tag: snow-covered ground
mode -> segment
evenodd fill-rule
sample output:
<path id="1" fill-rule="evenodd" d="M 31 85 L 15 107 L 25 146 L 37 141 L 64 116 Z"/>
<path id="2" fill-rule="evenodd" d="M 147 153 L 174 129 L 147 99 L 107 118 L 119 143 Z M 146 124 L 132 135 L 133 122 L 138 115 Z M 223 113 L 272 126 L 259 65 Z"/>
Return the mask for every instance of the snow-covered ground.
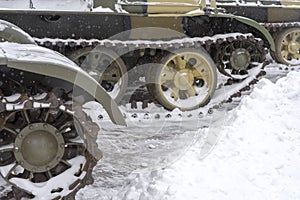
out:
<path id="1" fill-rule="evenodd" d="M 229 112 L 227 122 L 220 134 L 220 140 L 211 153 L 204 160 L 201 154 L 201 150 L 202 146 L 197 143 L 177 162 L 164 170 L 160 170 L 156 176 L 149 175 L 142 176 L 137 180 L 134 188 L 130 188 L 130 192 L 126 199 L 138 199 L 142 196 L 147 197 L 144 199 L 187 199 L 191 200 L 202 199 L 300 199 L 300 125 L 300 72 L 290 72 L 288 76 L 278 80 L 275 84 L 266 79 L 261 80 L 250 96 L 245 97 L 237 108 Z"/>
<path id="2" fill-rule="evenodd" d="M 152 128 L 138 123 L 136 128 L 130 127 L 119 132 L 113 128 L 109 129 L 105 127 L 99 140 L 99 144 L 108 155 L 98 166 L 94 173 L 95 177 L 94 185 L 86 187 L 77 194 L 77 199 L 154 200 L 168 199 L 172 200 L 179 199 L 197 200 L 202 199 L 300 199 L 300 76 L 300 72 L 295 71 L 287 72 L 278 69 L 278 65 L 272 64 L 268 70 L 269 74 L 258 83 L 250 95 L 243 96 L 236 107 L 229 107 L 213 115 L 213 119 L 207 120 L 198 130 L 186 130 L 187 125 L 183 122 L 178 125 L 166 122 L 160 132 L 160 136 L 168 137 L 173 141 L 160 146 L 155 144 L 156 140 L 151 140 L 150 135 L 157 131 L 152 122 Z M 140 138 L 128 143 L 129 137 Z M 106 143 L 114 135 L 110 145 Z"/>
<path id="3" fill-rule="evenodd" d="M 104 157 L 97 165 L 93 173 L 95 183 L 79 191 L 75 199 L 80 200 L 161 200 L 238 199 L 300 199 L 300 69 L 292 71 L 278 70 L 286 65 L 271 64 L 266 69 L 267 75 L 256 85 L 251 93 L 245 95 L 210 115 L 203 117 L 179 117 L 174 120 L 162 117 L 159 119 L 151 118 L 147 120 L 143 118 L 127 119 L 129 127 L 116 127 L 105 121 L 100 121 L 102 130 L 98 140 L 99 147 L 104 153 Z M 5 192 L 6 185 L 0 180 L 0 193 Z M 92 109 L 91 115 L 97 117 L 100 111 Z M 179 114 L 174 111 L 173 115 Z"/>

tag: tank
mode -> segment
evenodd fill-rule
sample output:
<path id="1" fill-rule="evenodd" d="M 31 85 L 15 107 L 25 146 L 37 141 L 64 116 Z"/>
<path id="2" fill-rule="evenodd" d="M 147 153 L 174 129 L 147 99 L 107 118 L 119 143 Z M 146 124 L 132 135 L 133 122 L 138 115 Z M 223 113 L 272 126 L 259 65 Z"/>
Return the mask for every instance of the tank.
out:
<path id="1" fill-rule="evenodd" d="M 205 105 L 213 98 L 218 82 L 219 72 L 233 81 L 243 80 L 249 76 L 249 70 L 257 67 L 265 60 L 266 48 L 275 51 L 275 46 L 271 35 L 265 28 L 253 20 L 247 18 L 225 13 L 215 7 L 206 5 L 206 1 L 192 0 L 181 1 L 177 0 L 161 0 L 135 1 L 131 0 L 99 1 L 73 1 L 72 5 L 68 5 L 68 1 L 33 0 L 26 2 L 28 9 L 7 8 L 0 10 L 0 18 L 16 24 L 31 35 L 38 44 L 59 52 L 71 59 L 98 81 L 117 103 L 124 104 L 130 103 L 134 109 L 136 102 L 142 102 L 145 108 L 149 102 L 153 102 L 169 110 L 177 108 L 183 111 L 193 110 Z M 48 8 L 46 3 L 51 1 Z M 4 1 L 4 8 L 8 1 Z"/>
<path id="2" fill-rule="evenodd" d="M 76 192 L 85 186 L 93 183 L 92 171 L 98 161 L 103 157 L 97 146 L 96 139 L 100 128 L 83 110 L 82 106 L 88 101 L 97 101 L 102 105 L 116 124 L 125 125 L 123 118 L 116 104 L 101 86 L 94 79 L 68 59 L 62 55 L 49 49 L 38 46 L 29 35 L 11 23 L 0 20 L 0 50 L 0 72 L 1 76 L 0 83 L 0 175 L 13 190 L 1 195 L 1 199 L 29 199 L 33 198 L 40 199 L 74 199 Z"/>
<path id="3" fill-rule="evenodd" d="M 226 9 L 227 12 L 251 18 L 255 20 L 269 30 L 273 37 L 275 41 L 276 49 L 275 53 L 272 53 L 273 58 L 278 62 L 292 66 L 300 64 L 300 2 L 291 0 L 262 0 L 258 1 L 248 0 L 241 1 L 223 0 L 217 0 L 217 5 Z"/>

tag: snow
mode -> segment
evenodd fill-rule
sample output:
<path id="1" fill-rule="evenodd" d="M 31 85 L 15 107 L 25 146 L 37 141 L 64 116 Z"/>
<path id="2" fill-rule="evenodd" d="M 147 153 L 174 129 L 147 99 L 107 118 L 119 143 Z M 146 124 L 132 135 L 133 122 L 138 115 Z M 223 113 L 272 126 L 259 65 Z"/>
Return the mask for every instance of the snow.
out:
<path id="1" fill-rule="evenodd" d="M 178 200 L 187 199 L 191 200 L 206 199 L 300 199 L 300 175 L 299 171 L 300 145 L 300 72 L 291 72 L 286 76 L 273 83 L 267 79 L 262 79 L 250 95 L 243 98 L 239 106 L 228 113 L 225 124 L 222 129 L 218 129 L 216 143 L 210 154 L 203 154 L 203 144 L 199 141 L 192 146 L 176 163 L 164 169 L 160 169 L 150 172 L 136 172 L 136 178 L 131 182 L 131 186 L 126 188 L 122 199 L 167 199 Z M 216 125 L 214 122 L 211 126 Z"/>
<path id="2" fill-rule="evenodd" d="M 161 47 L 166 44 L 180 44 L 189 42 L 193 44 L 197 42 L 204 42 L 210 40 L 215 43 L 218 39 L 225 39 L 231 37 L 236 39 L 238 37 L 242 35 L 246 38 L 254 36 L 250 33 L 246 34 L 238 33 L 230 33 L 226 34 L 217 34 L 211 37 L 207 36 L 203 37 L 185 38 L 181 39 L 175 39 L 166 41 L 160 40 L 150 41 L 152 40 L 124 40 L 126 41 L 119 40 L 103 39 L 105 40 L 91 39 L 90 40 L 84 39 L 61 39 L 57 38 L 53 39 L 49 38 L 35 38 L 33 39 L 39 43 L 39 44 L 43 44 L 47 41 L 52 42 L 53 45 L 57 42 L 61 42 L 65 44 L 67 44 L 73 41 L 76 45 L 80 45 L 82 43 L 88 43 L 86 44 L 91 45 L 94 43 L 100 43 L 98 44 L 103 45 L 106 43 L 111 43 L 113 47 L 114 46 L 118 44 L 122 44 L 125 46 L 136 45 L 140 44 L 151 45 L 156 45 L 159 47 Z M 260 40 L 259 38 L 256 39 Z M 159 30 L 161 29 L 156 29 Z"/>
<path id="3" fill-rule="evenodd" d="M 83 71 L 82 69 L 78 67 L 75 63 L 66 58 L 59 53 L 33 44 L 18 44 L 16 43 L 12 46 L 10 42 L 1 42 L 0 45 L 0 49 L 2 49 L 5 53 L 5 57 L 7 57 L 7 60 L 10 61 L 29 62 L 29 61 L 34 62 L 45 62 L 52 63 L 63 66 L 67 67 L 72 70 L 73 69 Z"/>
<path id="4" fill-rule="evenodd" d="M 21 178 L 15 177 L 8 180 L 13 184 L 16 184 L 35 195 L 35 199 L 52 199 L 57 197 L 61 195 L 63 196 L 69 194 L 74 188 L 71 190 L 69 186 L 79 180 L 82 180 L 87 173 L 83 170 L 79 177 L 77 174 L 79 170 L 82 170 L 82 165 L 83 167 L 87 159 L 83 156 L 78 156 L 66 161 L 72 166 L 63 173 L 53 177 L 48 182 L 38 183 L 34 183 L 29 180 Z M 6 177 L 10 171 L 15 174 L 23 173 L 24 168 L 19 165 L 16 165 L 16 162 L 6 166 L 0 169 L 2 176 Z M 2 149 L 13 149 L 13 144 L 4 146 Z M 63 189 L 59 192 L 53 192 L 52 189 L 59 189 L 59 188 Z"/>
<path id="5" fill-rule="evenodd" d="M 12 95 L 8 97 L 5 98 L 6 101 L 9 102 L 14 102 L 18 100 L 21 96 L 21 94 L 16 94 Z M 4 101 L 4 99 L 2 100 Z"/>
<path id="6" fill-rule="evenodd" d="M 271 1 L 265 0 L 260 1 L 260 0 L 255 1 L 247 0 L 235 0 L 237 1 L 231 0 L 218 0 L 217 3 L 218 6 L 236 6 L 243 7 L 241 6 L 254 7 L 258 7 L 256 6 L 265 7 L 292 7 L 300 5 L 298 4 L 299 0 L 285 0 L 283 4 L 280 0 Z M 210 4 L 210 2 L 207 3 Z"/>
<path id="7" fill-rule="evenodd" d="M 143 119 L 144 114 L 137 113 L 137 118 L 127 118 L 128 127 L 113 127 L 105 122 L 101 121 L 102 132 L 98 140 L 98 144 L 104 152 L 104 159 L 99 163 L 94 172 L 95 182 L 93 186 L 89 186 L 83 189 L 77 194 L 76 199 L 125 200 L 149 200 L 178 200 L 187 199 L 191 200 L 206 199 L 300 199 L 300 176 L 299 169 L 300 147 L 300 129 L 298 125 L 300 121 L 300 66 L 295 67 L 295 70 L 282 70 L 288 66 L 272 63 L 266 67 L 267 75 L 255 87 L 252 92 L 233 102 L 220 111 L 215 111 L 213 115 L 203 114 L 202 118 L 188 118 L 185 113 L 178 110 L 172 112 L 172 118 L 164 118 L 154 119 L 150 110 L 145 111 L 151 122 Z M 90 105 L 93 111 L 98 110 Z"/>
<path id="8" fill-rule="evenodd" d="M 0 3 L 1 10 L 2 9 L 28 9 L 29 7 L 29 0 L 28 1 L 20 0 L 9 0 L 11 1 L 5 0 L 1 0 Z"/>
<path id="9" fill-rule="evenodd" d="M 197 6 L 198 4 L 197 0 L 185 0 L 185 2 L 175 1 L 177 2 L 167 1 L 168 2 L 160 1 L 154 2 L 134 1 L 121 0 L 119 3 L 121 5 L 149 5 L 159 5 L 176 6 Z"/>
<path id="10" fill-rule="evenodd" d="M 120 93 L 122 82 L 121 78 L 117 83 L 116 82 L 112 91 L 108 92 L 113 99 L 115 99 Z"/>
<path id="11" fill-rule="evenodd" d="M 27 0 L 0 0 L 0 8 L 3 9 L 23 10 L 27 9 L 42 10 L 50 10 L 71 11 L 90 11 L 91 7 L 92 7 L 93 1 L 91 0 L 54 0 L 50 1 L 46 0 L 31 0 L 33 1 Z"/>
<path id="12" fill-rule="evenodd" d="M 54 0 L 50 1 L 46 0 L 33 0 L 33 5 L 35 9 L 40 10 L 62 10 L 81 11 L 90 11 L 90 10 L 92 7 L 93 1 L 91 0 Z"/>
<path id="13" fill-rule="evenodd" d="M 109 8 L 105 8 L 101 6 L 97 7 L 92 10 L 95 12 L 104 12 L 108 13 L 115 12 L 113 10 Z"/>
<path id="14" fill-rule="evenodd" d="M 35 195 L 35 199 L 52 199 L 57 197 L 61 195 L 66 195 L 71 192 L 68 187 L 78 179 L 82 180 L 85 176 L 85 172 L 82 173 L 79 177 L 75 175 L 82 167 L 81 166 L 82 164 L 83 166 L 86 161 L 86 160 L 84 156 L 78 156 L 74 158 L 67 161 L 72 165 L 72 167 L 68 169 L 63 173 L 54 177 L 47 182 L 45 183 L 32 183 L 31 181 L 21 178 L 11 178 L 10 181 L 15 184 L 17 183 L 20 187 L 21 187 Z M 50 191 L 53 189 L 58 189 L 56 188 L 60 188 L 64 189 L 62 191 L 58 193 Z"/>
<path id="15" fill-rule="evenodd" d="M 7 27 L 7 25 L 1 23 L 0 26 L 0 30 L 1 32 L 5 30 Z"/>

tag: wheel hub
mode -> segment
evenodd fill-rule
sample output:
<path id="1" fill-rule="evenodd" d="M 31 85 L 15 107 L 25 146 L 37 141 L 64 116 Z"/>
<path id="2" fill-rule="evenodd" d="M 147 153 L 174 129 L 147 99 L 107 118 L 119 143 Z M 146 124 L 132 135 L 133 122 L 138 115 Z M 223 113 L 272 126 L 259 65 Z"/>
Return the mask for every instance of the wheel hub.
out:
<path id="1" fill-rule="evenodd" d="M 251 56 L 249 52 L 245 49 L 243 48 L 239 48 L 233 51 L 231 56 L 230 59 L 231 66 L 236 70 L 247 70 L 248 67 L 251 61 Z"/>
<path id="2" fill-rule="evenodd" d="M 15 141 L 14 146 L 14 151 L 15 157 L 18 163 L 28 170 L 34 172 L 43 172 L 48 170 L 56 166 L 60 161 L 64 154 L 64 145 L 65 145 L 63 136 L 59 132 L 56 128 L 51 125 L 44 123 L 35 123 L 29 125 L 22 129 Z"/>
<path id="3" fill-rule="evenodd" d="M 177 72 L 174 79 L 174 83 L 177 88 L 181 90 L 187 90 L 193 85 L 194 79 L 193 73 L 189 70 L 188 69 L 184 69 Z"/>
<path id="4" fill-rule="evenodd" d="M 288 46 L 288 49 L 291 54 L 295 54 L 299 53 L 299 49 L 300 47 L 298 43 L 293 41 L 291 41 Z"/>

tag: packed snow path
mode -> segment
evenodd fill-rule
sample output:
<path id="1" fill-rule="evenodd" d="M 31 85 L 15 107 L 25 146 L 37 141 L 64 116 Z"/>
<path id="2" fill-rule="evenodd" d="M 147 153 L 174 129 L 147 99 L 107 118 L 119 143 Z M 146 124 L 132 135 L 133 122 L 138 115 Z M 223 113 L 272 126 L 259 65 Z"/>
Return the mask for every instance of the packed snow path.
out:
<path id="1" fill-rule="evenodd" d="M 95 173 L 96 177 L 94 185 L 85 188 L 77 195 L 77 199 L 120 199 L 124 200 L 169 199 L 187 199 L 191 200 L 206 199 L 300 199 L 300 175 L 299 171 L 300 161 L 300 72 L 292 72 L 276 71 L 278 66 L 271 66 L 266 77 L 260 81 L 251 94 L 242 98 L 238 106 L 232 109 L 228 108 L 214 115 L 213 119 L 207 119 L 200 131 L 185 130 L 186 125 L 165 124 L 164 128 L 160 132 L 162 138 L 154 140 L 147 138 L 150 130 L 155 131 L 155 125 L 160 127 L 159 123 L 152 123 L 152 127 L 129 127 L 120 133 L 125 138 L 112 141 L 111 148 L 123 146 L 123 150 L 119 149 L 121 153 L 113 153 L 101 162 Z M 134 133 L 138 137 L 144 137 L 143 140 L 136 139 L 137 144 L 128 142 Z M 107 146 L 104 141 L 100 141 L 99 146 Z M 209 145 L 205 145 L 208 138 L 214 141 L 208 141 Z"/>

